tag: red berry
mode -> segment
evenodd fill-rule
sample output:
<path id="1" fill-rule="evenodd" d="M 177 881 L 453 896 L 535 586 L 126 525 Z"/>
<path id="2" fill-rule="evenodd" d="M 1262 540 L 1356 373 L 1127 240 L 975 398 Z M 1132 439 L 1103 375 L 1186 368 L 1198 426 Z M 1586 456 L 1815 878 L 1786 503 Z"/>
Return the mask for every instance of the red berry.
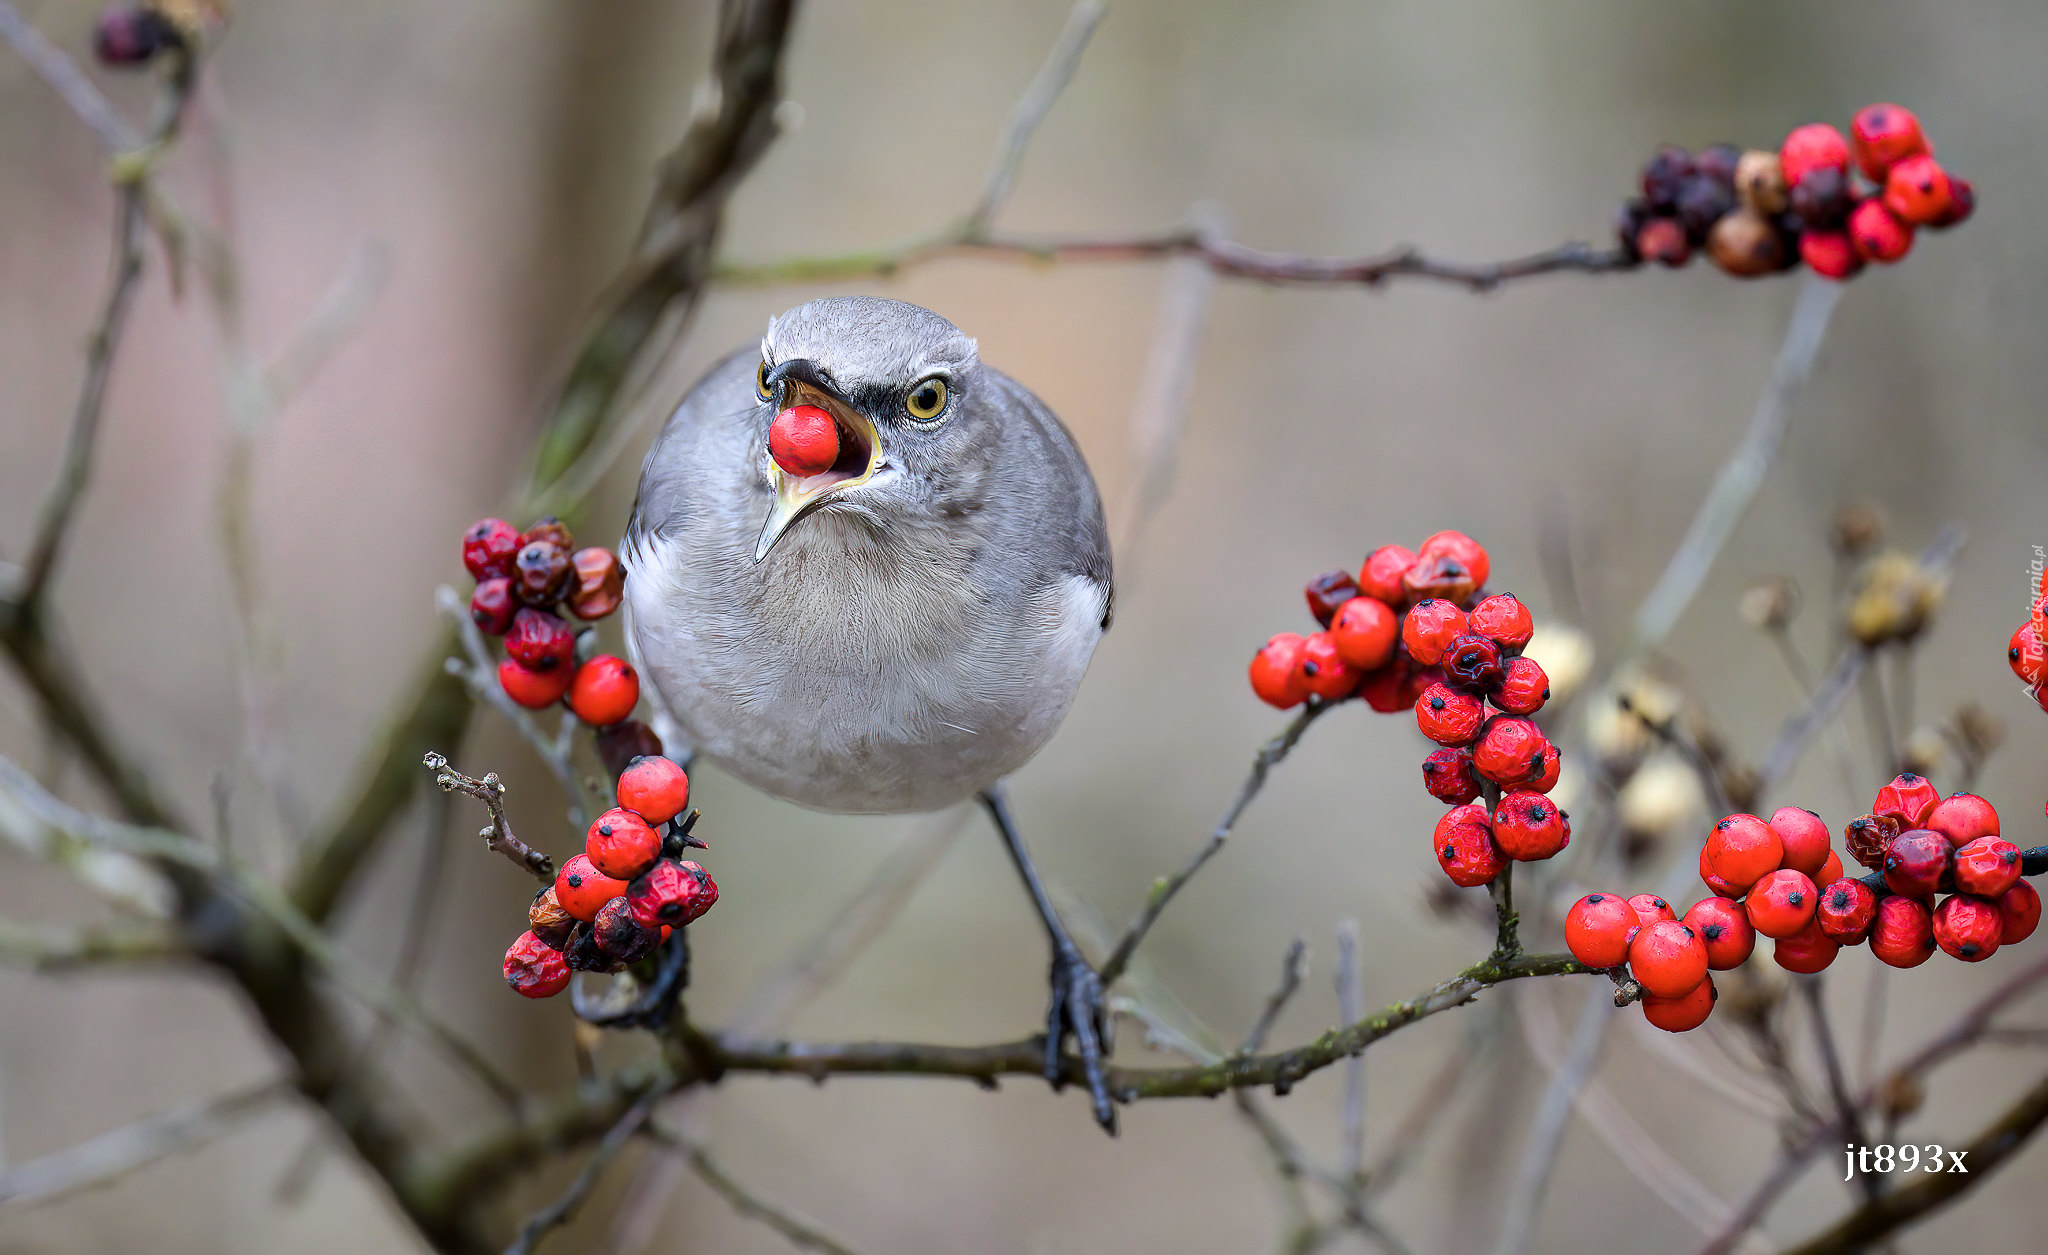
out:
<path id="1" fill-rule="evenodd" d="M 1802 974 L 1816 974 L 1831 965 L 1839 953 L 1841 946 L 1825 934 L 1813 920 L 1806 927 L 1794 935 L 1778 939 L 1774 948 L 1773 960 L 1783 969 Z"/>
<path id="2" fill-rule="evenodd" d="M 1693 990 L 1677 997 L 1665 997 L 1647 993 L 1639 1000 L 1645 1017 L 1652 1026 L 1668 1032 L 1685 1032 L 1698 1027 L 1708 1019 L 1718 995 L 1712 979 L 1704 978 Z"/>
<path id="3" fill-rule="evenodd" d="M 1784 865 L 1784 845 L 1781 837 L 1768 823 L 1753 815 L 1737 812 L 1717 821 L 1704 845 L 1706 863 L 1723 882 L 1744 890 Z"/>
<path id="4" fill-rule="evenodd" d="M 1477 735 L 1485 714 L 1484 704 L 1478 698 L 1455 691 L 1445 684 L 1437 683 L 1428 687 L 1414 706 L 1418 726 L 1425 736 L 1441 745 L 1456 747 L 1470 744 Z"/>
<path id="5" fill-rule="evenodd" d="M 1914 226 L 1931 224 L 1943 219 L 1951 205 L 1950 179 L 1945 170 L 1929 155 L 1915 155 L 1903 159 L 1892 166 L 1885 179 L 1883 197 L 1884 206 L 1902 222 Z"/>
<path id="6" fill-rule="evenodd" d="M 1803 931 L 1815 917 L 1820 896 L 1811 879 L 1802 873 L 1788 869 L 1779 869 L 1763 877 L 1753 885 L 1744 903 L 1751 922 L 1759 933 L 1777 939 L 1789 938 Z"/>
<path id="7" fill-rule="evenodd" d="M 1914 228 L 1896 216 L 1884 202 L 1874 198 L 1861 202 L 1851 213 L 1848 226 L 1849 236 L 1861 260 L 1889 264 L 1902 259 L 1912 248 Z"/>
<path id="8" fill-rule="evenodd" d="M 1631 896 L 1626 900 L 1644 925 L 1660 920 L 1677 920 L 1678 916 L 1667 900 L 1658 895 L 1645 893 Z"/>
<path id="9" fill-rule="evenodd" d="M 1816 885 L 1825 888 L 1844 878 L 1844 868 L 1838 853 L 1831 849 L 1819 874 L 1814 877 Z"/>
<path id="10" fill-rule="evenodd" d="M 1911 968 L 1925 961 L 1937 948 L 1932 929 L 1932 913 L 1926 904 L 1914 898 L 1890 894 L 1878 902 L 1876 919 L 1869 936 L 1870 948 L 1880 961 L 1897 968 Z"/>
<path id="11" fill-rule="evenodd" d="M 1797 184 L 1811 170 L 1827 168 L 1846 171 L 1850 155 L 1848 143 L 1837 129 L 1824 123 L 1811 123 L 1797 127 L 1788 134 L 1781 146 L 1779 155 L 1784 178 L 1788 186 Z"/>
<path id="12" fill-rule="evenodd" d="M 1300 667 L 1305 638 L 1296 633 L 1281 633 L 1271 638 L 1255 655 L 1248 670 L 1251 685 L 1255 694 L 1265 703 L 1284 710 L 1302 704 L 1307 698 L 1309 691 Z"/>
<path id="13" fill-rule="evenodd" d="M 1332 627 L 1334 617 L 1341 606 L 1359 595 L 1357 580 L 1346 570 L 1332 570 L 1313 579 L 1305 586 L 1305 597 L 1312 616 L 1325 628 Z"/>
<path id="14" fill-rule="evenodd" d="M 501 687 L 514 702 L 529 709 L 541 709 L 559 702 L 570 687 L 574 674 L 570 667 L 558 667 L 548 672 L 537 672 L 527 668 L 515 660 L 507 658 L 499 663 L 498 674 Z"/>
<path id="15" fill-rule="evenodd" d="M 1802 261 L 1817 274 L 1830 279 L 1843 280 L 1852 277 L 1863 268 L 1864 262 L 1849 235 L 1841 231 L 1806 231 L 1799 236 L 1799 252 Z"/>
<path id="16" fill-rule="evenodd" d="M 94 32 L 94 55 L 102 64 L 112 67 L 131 67 L 145 64 L 166 50 L 181 46 L 185 41 L 183 33 L 169 17 L 153 8 L 140 6 L 115 6 L 104 11 L 97 20 Z"/>
<path id="17" fill-rule="evenodd" d="M 769 427 L 768 446 L 772 460 L 789 476 L 801 479 L 826 472 L 837 462 L 840 452 L 840 442 L 835 421 L 827 410 L 813 405 L 798 405 L 781 410 Z"/>
<path id="18" fill-rule="evenodd" d="M 472 578 L 478 582 L 511 576 L 515 556 L 523 544 L 519 532 L 510 523 L 498 518 L 486 518 L 471 525 L 464 535 L 462 546 L 462 562 Z"/>
<path id="19" fill-rule="evenodd" d="M 1481 795 L 1481 785 L 1473 769 L 1470 753 L 1464 749 L 1444 748 L 1433 752 L 1423 760 L 1422 769 L 1425 787 L 1432 796 L 1451 805 L 1469 804 Z"/>
<path id="20" fill-rule="evenodd" d="M 1445 682 L 1459 691 L 1483 696 L 1499 687 L 1503 677 L 1501 647 L 1489 638 L 1471 632 L 1453 639 L 1439 664 L 1446 677 Z"/>
<path id="21" fill-rule="evenodd" d="M 567 596 L 567 603 L 572 613 L 587 622 L 607 617 L 617 610 L 623 599 L 624 568 L 615 554 L 603 547 L 589 547 L 577 551 L 571 556 L 572 583 Z"/>
<path id="22" fill-rule="evenodd" d="M 1893 164 L 1905 158 L 1927 153 L 1929 149 L 1916 116 L 1909 110 L 1894 104 L 1880 103 L 1866 106 L 1854 115 L 1850 132 L 1857 165 L 1868 178 L 1881 184 Z"/>
<path id="23" fill-rule="evenodd" d="M 1625 898 L 1613 894 L 1591 893 L 1582 898 L 1570 908 L 1563 924 L 1567 947 L 1578 961 L 1590 968 L 1602 970 L 1618 967 L 1627 961 L 1630 944 L 1642 925 Z"/>
<path id="24" fill-rule="evenodd" d="M 1528 715 L 1538 712 L 1547 701 L 1549 694 L 1548 677 L 1536 660 L 1526 657 L 1518 657 L 1509 661 L 1504 668 L 1498 691 L 1492 695 L 1491 701 L 1499 709 L 1516 715 Z"/>
<path id="25" fill-rule="evenodd" d="M 1410 674 L 1404 662 L 1398 658 L 1392 662 L 1365 675 L 1358 694 L 1375 712 L 1389 714 L 1412 710 L 1418 697 L 1410 695 Z"/>
<path id="26" fill-rule="evenodd" d="M 1524 790 L 1506 792 L 1494 810 L 1492 829 L 1495 841 L 1509 857 L 1518 861 L 1536 861 L 1551 858 L 1568 845 L 1570 833 L 1568 820 L 1549 798 L 1540 793 Z"/>
<path id="27" fill-rule="evenodd" d="M 1883 868 L 1886 885 L 1895 894 L 1919 897 L 1936 893 L 1951 866 L 1955 851 L 1945 836 L 1925 829 L 1915 829 L 1900 833 L 1887 847 Z"/>
<path id="28" fill-rule="evenodd" d="M 1475 586 L 1483 586 L 1490 573 L 1490 558 L 1484 547 L 1464 533 L 1453 530 L 1445 530 L 1428 537 L 1416 550 L 1418 558 L 1449 557 L 1461 563 L 1470 573 Z"/>
<path id="29" fill-rule="evenodd" d="M 1636 251 L 1643 260 L 1655 262 L 1669 268 L 1682 268 L 1691 258 L 1692 249 L 1684 225 L 1674 218 L 1659 216 L 1646 220 L 1637 233 L 1635 243 Z"/>
<path id="30" fill-rule="evenodd" d="M 1845 826 L 1844 835 L 1851 854 L 1862 865 L 1871 870 L 1883 870 L 1886 849 L 1900 831 L 1899 821 L 1895 817 L 1866 814 L 1851 821 Z"/>
<path id="31" fill-rule="evenodd" d="M 2042 907 L 2040 895 L 2031 883 L 2023 879 L 2006 892 L 1998 901 L 2002 924 L 2000 945 L 2011 945 L 2023 941 L 2035 931 L 2041 917 Z"/>
<path id="32" fill-rule="evenodd" d="M 698 878 L 674 861 L 661 860 L 634 881 L 628 889 L 627 898 L 635 919 L 644 926 L 687 924 L 697 916 L 690 911 L 703 892 Z"/>
<path id="33" fill-rule="evenodd" d="M 1488 883 L 1507 866 L 1507 858 L 1495 842 L 1488 826 L 1484 806 L 1468 805 L 1448 810 L 1436 825 L 1433 838 L 1434 849 L 1441 867 L 1453 882 L 1462 887 L 1474 887 Z"/>
<path id="34" fill-rule="evenodd" d="M 1376 548 L 1367 556 L 1357 580 L 1361 593 L 1398 609 L 1407 603 L 1404 581 L 1406 573 L 1417 562 L 1417 554 L 1397 544 Z"/>
<path id="35" fill-rule="evenodd" d="M 1547 773 L 1547 753 L 1552 747 L 1540 729 L 1527 719 L 1502 715 L 1487 723 L 1474 747 L 1475 768 L 1484 778 L 1507 787 L 1520 786 Z"/>
<path id="36" fill-rule="evenodd" d="M 1748 886 L 1737 886 L 1729 884 L 1714 873 L 1706 851 L 1703 847 L 1699 860 L 1699 872 L 1703 883 L 1717 896 L 1737 901 L 1747 892 Z"/>
<path id="37" fill-rule="evenodd" d="M 470 605 L 470 617 L 480 630 L 487 635 L 503 635 L 511 626 L 520 607 L 513 595 L 511 579 L 501 576 L 481 580 L 475 588 Z"/>
<path id="38" fill-rule="evenodd" d="M 597 655 L 579 667 L 569 691 L 570 707 L 583 722 L 599 727 L 611 726 L 628 718 L 638 703 L 639 685 L 636 671 L 622 659 L 608 655 Z"/>
<path id="39" fill-rule="evenodd" d="M 1355 692 L 1362 677 L 1360 672 L 1345 664 L 1329 632 L 1318 632 L 1305 639 L 1300 665 L 1302 677 L 1309 691 L 1326 702 L 1343 701 Z"/>
<path id="40" fill-rule="evenodd" d="M 1806 874 L 1818 884 L 1826 884 L 1821 879 L 1821 872 L 1831 852 L 1831 835 L 1825 823 L 1813 812 L 1790 806 L 1776 810 L 1768 822 L 1769 826 L 1781 839 L 1783 850 L 1781 865 Z"/>
<path id="41" fill-rule="evenodd" d="M 1330 624 L 1330 634 L 1339 655 L 1347 665 L 1363 673 L 1385 666 L 1393 657 L 1400 630 L 1399 619 L 1387 604 L 1373 597 L 1354 596 L 1337 609 Z"/>
<path id="42" fill-rule="evenodd" d="M 1954 878 L 1957 891 L 1990 899 L 1997 899 L 2021 879 L 2023 858 L 2017 846 L 1997 837 L 1985 836 L 1976 839 L 1957 849 L 1954 858 Z"/>
<path id="43" fill-rule="evenodd" d="M 1402 640 L 1414 660 L 1424 666 L 1436 666 L 1454 640 L 1467 632 L 1468 616 L 1452 602 L 1439 598 L 1426 598 L 1416 603 L 1408 612 L 1402 626 Z"/>
<path id="44" fill-rule="evenodd" d="M 1632 976 L 1647 993 L 1663 998 L 1680 998 L 1696 989 L 1707 978 L 1708 956 L 1704 943 L 1692 929 L 1675 920 L 1661 919 L 1646 923 L 1630 946 L 1629 961 Z"/>
<path id="45" fill-rule="evenodd" d="M 1486 598 L 1478 603 L 1470 613 L 1468 630 L 1491 639 L 1507 650 L 1518 650 L 1526 646 L 1533 634 L 1533 619 L 1527 607 L 1512 593 L 1501 593 Z"/>
<path id="46" fill-rule="evenodd" d="M 601 874 L 586 854 L 579 854 L 566 862 L 559 871 L 554 887 L 556 898 L 561 907 L 577 920 L 592 921 L 605 904 L 626 891 L 626 882 Z"/>
<path id="47" fill-rule="evenodd" d="M 1927 224 L 1934 229 L 1946 229 L 1967 220 L 1973 214 L 1976 203 L 1974 187 L 1966 178 L 1950 173 L 1949 178 L 1950 203 L 1947 209 L 1941 216 Z"/>
<path id="48" fill-rule="evenodd" d="M 1922 776 L 1909 772 L 1899 775 L 1879 790 L 1872 807 L 1872 813 L 1898 819 L 1901 831 L 1925 827 L 1925 821 L 1941 798 L 1934 786 Z"/>
<path id="49" fill-rule="evenodd" d="M 2030 621 L 2036 632 L 2042 636 L 2044 640 L 2048 640 L 2048 593 L 2044 593 L 2035 600 L 2030 612 Z"/>
<path id="50" fill-rule="evenodd" d="M 606 812 L 593 821 L 586 835 L 586 852 L 599 873 L 621 880 L 630 880 L 648 868 L 660 854 L 662 842 L 660 835 L 641 816 L 630 810 L 618 808 Z"/>
<path id="51" fill-rule="evenodd" d="M 597 947 L 608 957 L 624 965 L 636 962 L 650 954 L 661 940 L 658 928 L 641 924 L 635 919 L 628 897 L 618 896 L 605 903 L 594 922 L 592 931 Z"/>
<path id="52" fill-rule="evenodd" d="M 567 590 L 572 573 L 570 553 L 567 548 L 547 540 L 536 540 L 523 545 L 517 552 L 512 573 L 513 591 L 518 599 L 527 605 L 544 607 L 556 604 Z"/>
<path id="53" fill-rule="evenodd" d="M 1547 745 L 1544 750 L 1542 772 L 1524 786 L 1534 792 L 1547 794 L 1556 787 L 1561 773 L 1561 754 L 1555 745 Z"/>
<path id="54" fill-rule="evenodd" d="M 1422 555 L 1405 575 L 1403 585 L 1406 598 L 1412 602 L 1433 598 L 1461 604 L 1467 601 L 1479 586 L 1468 568 L 1461 560 L 1447 554 Z"/>
<path id="55" fill-rule="evenodd" d="M 1725 897 L 1715 896 L 1696 901 L 1685 913 L 1682 922 L 1700 937 L 1706 948 L 1710 970 L 1732 970 L 1745 962 L 1754 950 L 1756 933 L 1741 904 Z"/>
<path id="56" fill-rule="evenodd" d="M 537 894 L 529 908 L 529 927 L 533 934 L 545 944 L 560 950 L 566 945 L 577 921 L 559 904 L 551 884 Z"/>
<path id="57" fill-rule="evenodd" d="M 1968 962 L 1978 962 L 1990 957 L 2001 945 L 2003 918 L 1998 904 L 1989 899 L 1966 893 L 1959 893 L 1946 898 L 1933 913 L 1932 929 L 1937 945 L 1952 957 Z"/>
<path id="58" fill-rule="evenodd" d="M 719 898 L 719 888 L 704 867 L 695 861 L 683 860 L 677 865 L 692 877 L 698 889 L 687 901 L 683 923 L 693 922 L 707 912 Z"/>
<path id="59" fill-rule="evenodd" d="M 683 768 L 672 760 L 657 755 L 635 757 L 619 776 L 616 788 L 619 805 L 653 825 L 664 824 L 687 809 L 689 797 L 689 780 Z"/>
<path id="60" fill-rule="evenodd" d="M 2008 661 L 2013 673 L 2031 688 L 2048 681 L 2048 648 L 2032 623 L 2028 622 L 2021 625 L 2014 633 L 2009 644 Z"/>
<path id="61" fill-rule="evenodd" d="M 1867 939 L 1876 920 L 1879 898 L 1869 887 L 1858 880 L 1844 878 L 1836 881 L 1821 890 L 1820 904 L 1816 916 L 1819 927 L 1826 936 L 1841 945 L 1857 945 Z"/>
<path id="62" fill-rule="evenodd" d="M 521 935 L 506 952 L 502 970 L 509 986 L 523 996 L 536 999 L 554 996 L 567 986 L 571 977 L 571 971 L 561 952 L 543 942 L 530 931 Z"/>
<path id="63" fill-rule="evenodd" d="M 1400 691 L 1401 709 L 1409 710 L 1432 685 L 1443 683 L 1444 677 L 1439 667 L 1416 667 L 1411 664 L 1403 672 L 1402 686 Z"/>
<path id="64" fill-rule="evenodd" d="M 568 624 L 552 612 L 521 606 L 504 641 L 507 654 L 531 671 L 546 672 L 573 662 L 575 650 L 575 634 Z"/>

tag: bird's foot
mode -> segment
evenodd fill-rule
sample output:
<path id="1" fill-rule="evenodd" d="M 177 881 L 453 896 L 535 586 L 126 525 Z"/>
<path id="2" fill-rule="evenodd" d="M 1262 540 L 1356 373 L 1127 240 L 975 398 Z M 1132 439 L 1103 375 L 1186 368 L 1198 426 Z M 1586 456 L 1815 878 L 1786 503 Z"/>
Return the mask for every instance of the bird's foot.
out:
<path id="1" fill-rule="evenodd" d="M 1073 1039 L 1097 1123 L 1113 1137 L 1117 1131 L 1117 1114 L 1106 1083 L 1107 1017 L 1102 979 L 1070 942 L 1055 947 L 1050 976 L 1051 989 L 1045 1038 L 1044 1075 L 1057 1091 L 1066 1081 L 1062 1048 L 1069 1035 Z"/>

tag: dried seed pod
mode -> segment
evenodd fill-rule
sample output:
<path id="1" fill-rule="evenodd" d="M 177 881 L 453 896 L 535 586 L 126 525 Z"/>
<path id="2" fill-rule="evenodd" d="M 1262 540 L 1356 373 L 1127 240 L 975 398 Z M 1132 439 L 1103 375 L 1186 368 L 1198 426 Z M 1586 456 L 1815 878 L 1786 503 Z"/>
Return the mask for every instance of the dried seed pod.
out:
<path id="1" fill-rule="evenodd" d="M 580 619 L 591 621 L 606 617 L 617 610 L 623 599 L 624 569 L 616 555 L 603 547 L 590 547 L 575 551 L 572 557 L 572 583 L 567 597 L 569 609 Z"/>
<path id="2" fill-rule="evenodd" d="M 544 943 L 559 950 L 566 946 L 577 922 L 557 901 L 553 887 L 549 885 L 536 896 L 529 908 L 529 926 L 534 935 Z"/>

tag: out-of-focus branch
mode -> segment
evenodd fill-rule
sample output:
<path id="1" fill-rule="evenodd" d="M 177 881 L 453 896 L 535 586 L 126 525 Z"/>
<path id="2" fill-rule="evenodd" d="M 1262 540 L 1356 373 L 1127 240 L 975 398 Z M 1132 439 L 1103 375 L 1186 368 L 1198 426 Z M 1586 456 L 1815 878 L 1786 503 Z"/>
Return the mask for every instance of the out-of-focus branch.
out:
<path id="1" fill-rule="evenodd" d="M 589 1159 L 560 1197 L 525 1222 L 514 1240 L 506 1249 L 506 1255 L 529 1255 L 549 1231 L 568 1222 L 595 1186 L 603 1171 L 648 1121 L 661 1095 L 649 1092 L 636 1100 L 605 1134 Z"/>
<path id="2" fill-rule="evenodd" d="M 1820 974 L 1794 978 L 1808 1006 L 1811 1023 L 1836 1115 L 1849 1141 L 1861 1144 L 1866 1142 L 1861 1116 L 1850 1094 L 1836 1039 L 1825 1003 L 1824 981 Z M 1859 1180 L 1859 1187 L 1868 1198 L 1873 1199 L 1881 1192 L 1881 1185 L 1872 1174 L 1864 1174 Z"/>
<path id="3" fill-rule="evenodd" d="M 856 1255 L 852 1249 L 808 1218 L 753 1193 L 728 1173 L 703 1145 L 685 1140 L 656 1125 L 649 1125 L 650 1136 L 682 1154 L 691 1169 L 705 1185 L 727 1202 L 740 1216 L 763 1224 L 800 1249 L 831 1255 Z"/>
<path id="4" fill-rule="evenodd" d="M 190 1104 L 138 1120 L 63 1151 L 0 1171 L 0 1207 L 50 1200 L 81 1189 L 107 1184 L 152 1162 L 226 1132 L 244 1118 L 292 1090 L 289 1082 L 271 1081 L 214 1099 Z"/>
<path id="5" fill-rule="evenodd" d="M 190 950 L 165 930 L 128 927 L 88 930 L 72 930 L 26 925 L 0 919 L 0 963 L 24 964 L 43 972 L 190 958 Z"/>
<path id="6" fill-rule="evenodd" d="M 137 140 L 133 130 L 79 66 L 26 21 L 12 2 L 0 0 L 0 35 L 61 98 L 77 117 L 92 130 L 103 149 L 111 155 L 136 147 Z"/>
<path id="7" fill-rule="evenodd" d="M 1531 1237 L 1552 1167 L 1577 1095 L 1594 1070 L 1606 1027 L 1614 1015 L 1612 999 L 1604 988 L 1589 988 L 1565 1058 L 1555 1069 L 1526 1136 L 1522 1156 L 1505 1209 L 1495 1255 L 1519 1255 Z"/>
<path id="8" fill-rule="evenodd" d="M 1106 10 L 1101 0 L 1082 0 L 1073 7 L 1057 42 L 1026 89 L 1013 106 L 986 178 L 980 199 L 964 220 L 960 230 L 970 234 L 984 231 L 1007 196 L 1034 133 L 1072 77 L 1081 56 Z"/>

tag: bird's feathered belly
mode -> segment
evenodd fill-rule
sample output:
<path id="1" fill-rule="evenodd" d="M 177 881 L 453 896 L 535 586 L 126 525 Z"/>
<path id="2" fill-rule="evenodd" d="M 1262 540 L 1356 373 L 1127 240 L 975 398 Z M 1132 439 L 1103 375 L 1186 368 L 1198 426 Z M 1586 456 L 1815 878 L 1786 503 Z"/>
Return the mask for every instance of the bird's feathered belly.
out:
<path id="1" fill-rule="evenodd" d="M 1002 600 L 953 573 L 960 564 L 922 560 L 912 547 L 878 547 L 853 524 L 813 517 L 800 544 L 783 543 L 760 566 L 686 560 L 678 553 L 647 553 L 628 580 L 635 643 L 645 672 L 698 751 L 756 787 L 806 806 L 840 813 L 894 813 L 937 809 L 965 799 L 1022 765 L 1058 728 L 1099 637 L 1106 590 L 1080 575 L 1054 575 L 1039 588 Z"/>

